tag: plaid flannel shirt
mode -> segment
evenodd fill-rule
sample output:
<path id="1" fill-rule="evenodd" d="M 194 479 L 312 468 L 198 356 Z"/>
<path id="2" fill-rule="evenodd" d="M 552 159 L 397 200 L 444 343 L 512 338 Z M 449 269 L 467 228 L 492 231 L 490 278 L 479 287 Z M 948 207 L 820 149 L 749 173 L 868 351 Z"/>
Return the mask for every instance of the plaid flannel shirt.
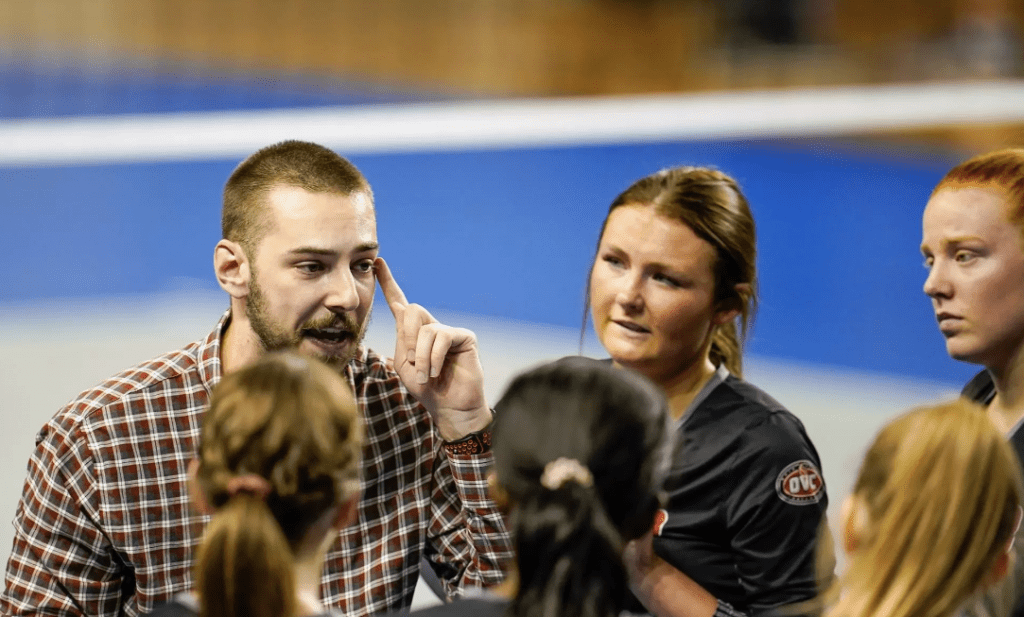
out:
<path id="1" fill-rule="evenodd" d="M 191 589 L 192 556 L 208 518 L 190 509 L 186 487 L 187 465 L 193 457 L 211 390 L 221 377 L 220 340 L 230 315 L 226 314 L 207 338 L 125 371 L 83 393 L 57 413 L 39 432 L 15 520 L 15 538 L 0 604 L 0 615 L 41 614 L 107 616 L 148 612 L 177 593 Z M 345 370 L 364 415 L 366 433 L 359 519 L 342 532 L 327 558 L 322 581 L 323 602 L 351 617 L 404 609 L 411 604 L 422 555 L 429 559 L 451 595 L 458 595 L 464 588 L 497 584 L 512 554 L 503 520 L 486 494 L 486 473 L 491 463 L 490 455 L 447 455 L 427 413 L 377 355 L 363 347 Z"/>

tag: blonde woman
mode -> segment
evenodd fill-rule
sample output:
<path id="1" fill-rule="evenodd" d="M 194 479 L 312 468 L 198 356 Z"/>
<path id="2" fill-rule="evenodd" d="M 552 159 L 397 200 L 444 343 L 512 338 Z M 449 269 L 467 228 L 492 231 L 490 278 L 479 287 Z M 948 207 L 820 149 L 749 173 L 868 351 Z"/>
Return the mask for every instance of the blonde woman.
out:
<path id="1" fill-rule="evenodd" d="M 321 574 L 326 553 L 338 534 L 353 518 L 359 498 L 359 471 L 363 429 L 352 393 L 341 374 L 315 359 L 290 353 L 269 354 L 255 363 L 225 377 L 214 390 L 211 407 L 204 420 L 198 456 L 189 472 L 193 505 L 212 516 L 197 557 L 194 575 L 196 594 L 182 594 L 155 612 L 158 617 L 290 617 L 333 614 L 320 601 Z"/>
<path id="2" fill-rule="evenodd" d="M 959 613 L 979 593 L 998 581 L 1008 572 L 1012 539 L 1020 522 L 1021 476 L 1014 452 L 980 407 L 964 399 L 954 402 L 916 409 L 894 420 L 881 430 L 866 454 L 853 491 L 843 504 L 839 538 L 848 556 L 847 568 L 832 592 L 824 617 L 951 617 Z"/>

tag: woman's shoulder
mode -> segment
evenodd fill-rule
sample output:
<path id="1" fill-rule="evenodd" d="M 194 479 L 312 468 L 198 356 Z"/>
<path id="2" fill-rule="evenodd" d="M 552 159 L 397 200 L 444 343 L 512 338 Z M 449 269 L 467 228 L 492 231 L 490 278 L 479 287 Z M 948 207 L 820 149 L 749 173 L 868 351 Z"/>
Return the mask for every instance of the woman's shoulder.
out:
<path id="1" fill-rule="evenodd" d="M 728 428 L 743 444 L 743 450 L 766 455 L 770 458 L 789 459 L 794 457 L 809 458 L 818 464 L 819 457 L 800 419 L 772 396 L 757 386 L 730 374 L 708 397 L 701 406 L 705 413 L 729 424 Z"/>
<path id="2" fill-rule="evenodd" d="M 743 430 L 749 430 L 763 424 L 780 423 L 798 426 L 802 431 L 803 427 L 799 419 L 775 398 L 757 386 L 729 373 L 707 396 L 699 405 L 700 413 L 722 420 L 727 419 Z"/>
<path id="3" fill-rule="evenodd" d="M 199 614 L 197 598 L 193 594 L 187 593 L 182 593 L 175 596 L 168 602 L 159 606 L 151 613 L 151 617 L 195 617 Z"/>
<path id="4" fill-rule="evenodd" d="M 753 410 L 760 410 L 766 412 L 782 411 L 788 414 L 790 413 L 784 406 L 771 395 L 759 387 L 739 377 L 730 373 L 723 381 L 722 385 L 715 390 L 724 398 L 729 397 L 748 406 Z"/>
<path id="5" fill-rule="evenodd" d="M 487 595 L 483 596 L 465 598 L 448 603 L 413 611 L 409 617 L 500 617 L 505 614 L 510 601 Z"/>
<path id="6" fill-rule="evenodd" d="M 733 416 L 731 427 L 735 440 L 730 444 L 730 476 L 748 478 L 750 483 L 761 485 L 760 489 L 750 489 L 750 493 L 762 501 L 773 493 L 784 503 L 796 505 L 820 504 L 818 509 L 826 507 L 827 502 L 820 458 L 801 421 L 775 399 L 755 385 L 730 375 L 716 390 L 720 413 Z"/>

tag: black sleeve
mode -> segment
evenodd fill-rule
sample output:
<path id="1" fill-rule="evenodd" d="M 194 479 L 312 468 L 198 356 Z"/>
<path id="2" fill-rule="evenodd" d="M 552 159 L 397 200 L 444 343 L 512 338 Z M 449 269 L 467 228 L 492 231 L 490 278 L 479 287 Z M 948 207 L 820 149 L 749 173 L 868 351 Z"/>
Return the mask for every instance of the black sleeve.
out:
<path id="1" fill-rule="evenodd" d="M 749 611 L 754 614 L 780 606 L 813 598 L 817 595 L 816 541 L 820 526 L 826 521 L 827 497 L 817 454 L 798 421 L 788 414 L 774 413 L 757 425 L 748 427 L 731 467 L 735 488 L 726 505 L 726 520 L 736 561 L 737 577 L 748 599 Z"/>

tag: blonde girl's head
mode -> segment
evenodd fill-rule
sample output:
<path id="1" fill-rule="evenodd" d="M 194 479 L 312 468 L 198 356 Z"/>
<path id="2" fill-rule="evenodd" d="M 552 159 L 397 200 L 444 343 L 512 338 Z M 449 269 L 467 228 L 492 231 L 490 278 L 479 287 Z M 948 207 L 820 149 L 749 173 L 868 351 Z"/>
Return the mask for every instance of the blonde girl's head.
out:
<path id="1" fill-rule="evenodd" d="M 964 399 L 915 409 L 893 420 L 880 431 L 866 454 L 852 494 L 844 505 L 840 538 L 850 556 L 835 601 L 828 611 L 829 617 L 950 617 L 974 594 L 1002 578 L 1008 568 L 1010 543 L 1019 523 L 1022 490 L 1018 460 L 1004 436 L 992 425 L 984 409 Z"/>
<path id="2" fill-rule="evenodd" d="M 358 492 L 362 426 L 357 407 L 347 383 L 337 371 L 314 359 L 292 353 L 273 353 L 225 377 L 214 390 L 211 407 L 204 419 L 195 478 L 198 497 L 213 514 L 196 561 L 196 583 L 201 605 L 201 616 L 288 616 L 295 613 L 295 590 L 292 569 L 295 556 L 319 552 L 330 530 L 345 518 L 340 511 L 350 512 Z"/>

